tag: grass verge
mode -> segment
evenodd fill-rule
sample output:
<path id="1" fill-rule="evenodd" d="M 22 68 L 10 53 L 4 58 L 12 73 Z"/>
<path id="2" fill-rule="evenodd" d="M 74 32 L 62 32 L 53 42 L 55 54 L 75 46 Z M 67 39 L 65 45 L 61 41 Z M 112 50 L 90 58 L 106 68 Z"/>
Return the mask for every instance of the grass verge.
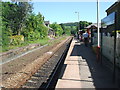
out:
<path id="1" fill-rule="evenodd" d="M 11 45 L 2 47 L 2 50 L 0 50 L 0 54 L 2 52 L 10 51 L 8 50 L 14 49 L 25 46 L 28 46 L 30 44 L 40 44 L 41 46 L 46 44 L 51 45 L 52 45 L 61 41 L 65 39 L 67 36 L 63 36 L 59 37 L 54 38 L 56 39 L 52 39 L 46 38 L 32 41 L 25 41 L 24 43 L 17 45 Z"/>

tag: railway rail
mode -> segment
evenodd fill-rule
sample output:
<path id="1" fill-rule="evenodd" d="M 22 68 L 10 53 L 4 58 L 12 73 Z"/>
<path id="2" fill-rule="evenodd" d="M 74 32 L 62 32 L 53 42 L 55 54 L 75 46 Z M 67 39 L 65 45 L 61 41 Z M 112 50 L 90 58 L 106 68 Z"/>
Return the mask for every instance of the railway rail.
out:
<path id="1" fill-rule="evenodd" d="M 20 87 L 23 88 L 38 88 L 36 89 L 43 88 L 47 88 L 45 89 L 50 88 L 54 88 L 54 87 L 56 84 L 58 77 L 60 73 L 61 68 L 63 64 L 68 51 L 70 45 L 72 40 L 72 38 L 71 38 L 63 45 L 62 46 L 62 47 L 57 50 L 54 54 L 41 68 L 33 75 L 31 77 L 25 84 Z"/>
<path id="2" fill-rule="evenodd" d="M 21 67 L 22 69 L 19 70 L 15 73 L 14 73 L 9 77 L 5 79 L 0 83 L 2 86 L 0 87 L 5 88 L 23 88 L 25 86 L 26 82 L 26 81 L 30 83 L 31 82 L 33 82 L 35 86 L 35 83 L 36 83 L 39 85 L 32 88 L 39 88 L 40 86 L 40 85 L 45 87 L 46 84 L 43 84 L 49 81 L 48 80 L 52 74 L 51 74 L 56 66 L 56 65 L 64 52 L 64 50 L 69 46 L 67 46 L 70 42 L 72 38 L 73 37 L 69 37 L 67 38 L 61 42 L 54 45 L 51 47 L 53 48 L 49 48 L 47 47 L 47 50 L 49 50 L 49 51 L 47 51 L 43 54 L 32 62 L 31 62 L 27 64 L 23 68 Z M 43 79 L 39 80 L 35 77 L 33 77 L 34 75 L 38 77 L 38 78 L 42 78 Z M 28 79 L 30 79 L 31 78 L 29 77 L 34 78 L 34 80 L 32 81 Z M 28 55 L 26 55 L 25 59 L 26 61 Z M 34 81 L 35 80 L 40 81 L 42 82 L 37 82 L 35 81 L 34 83 Z M 38 54 L 37 55 L 40 53 L 36 54 L 38 53 L 37 52 L 39 51 L 35 52 L 35 55 Z M 47 72 L 47 70 L 46 67 L 49 68 Z M 17 60 L 24 60 L 20 58 L 20 59 Z M 41 73 L 39 74 L 38 72 L 40 71 Z M 47 76 L 44 76 L 45 74 L 46 73 Z M 33 52 L 32 54 L 29 55 L 31 55 L 34 54 Z M 8 63 L 8 65 L 10 64 L 12 63 Z M 28 85 L 31 86 L 33 85 Z M 27 87 L 30 88 L 32 87 Z M 5 70 L 4 72 L 6 72 Z M 54 49 L 53 47 L 54 46 Z M 13 66 L 13 63 L 12 64 Z"/>

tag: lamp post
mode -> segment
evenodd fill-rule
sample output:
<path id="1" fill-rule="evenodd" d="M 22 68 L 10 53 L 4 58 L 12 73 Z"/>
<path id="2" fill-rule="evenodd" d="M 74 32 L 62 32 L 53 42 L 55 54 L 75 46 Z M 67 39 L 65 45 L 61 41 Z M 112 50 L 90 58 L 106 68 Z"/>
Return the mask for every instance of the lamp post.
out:
<path id="1" fill-rule="evenodd" d="M 98 36 L 97 49 L 97 58 L 98 62 L 100 59 L 102 61 L 100 55 L 101 51 L 100 53 L 100 34 L 99 21 L 99 0 L 97 0 L 97 32 Z M 100 63 L 102 64 L 102 62 Z"/>
<path id="2" fill-rule="evenodd" d="M 78 37 L 77 37 L 79 40 L 79 12 L 74 12 L 78 14 Z"/>
<path id="3" fill-rule="evenodd" d="M 74 12 L 78 14 L 78 32 L 79 30 L 79 12 Z"/>
<path id="4" fill-rule="evenodd" d="M 99 23 L 99 0 L 97 0 L 97 25 L 98 37 L 98 48 L 100 48 L 100 36 L 99 33 L 100 35 Z"/>

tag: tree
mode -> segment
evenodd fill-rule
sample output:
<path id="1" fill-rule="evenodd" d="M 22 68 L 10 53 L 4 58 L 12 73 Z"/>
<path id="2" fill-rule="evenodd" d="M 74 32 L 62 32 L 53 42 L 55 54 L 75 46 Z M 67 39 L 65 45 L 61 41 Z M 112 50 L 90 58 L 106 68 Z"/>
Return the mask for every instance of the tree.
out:
<path id="1" fill-rule="evenodd" d="M 12 17 L 11 13 L 14 13 L 10 11 L 12 11 L 10 6 L 14 5 L 12 4 L 11 4 L 8 2 L 2 2 L 2 16 L 1 14 L 0 18 L 2 22 L 1 24 L 1 28 L 2 30 L 0 32 L 1 35 L 0 36 L 2 36 L 1 42 L 3 42 L 1 44 L 3 47 L 8 46 L 10 41 L 9 36 L 11 36 L 12 35 L 12 31 L 11 26 L 12 22 L 11 17 Z"/>
<path id="2" fill-rule="evenodd" d="M 86 29 L 84 28 L 91 24 L 93 23 L 85 21 L 81 21 L 79 22 L 80 28 L 81 29 Z"/>
<path id="3" fill-rule="evenodd" d="M 48 32 L 48 28 L 44 25 L 43 17 L 39 12 L 38 15 L 32 14 L 28 17 L 25 23 L 25 27 L 22 32 L 23 35 L 30 40 L 33 39 L 31 40 L 36 39 L 37 39 L 46 37 Z"/>
<path id="4" fill-rule="evenodd" d="M 78 22 L 73 22 L 71 23 L 64 23 L 60 24 L 62 28 L 64 33 L 66 34 L 70 34 L 68 33 L 72 32 L 70 33 L 74 35 L 78 32 Z M 80 21 L 79 24 L 80 27 L 79 28 L 82 30 L 86 29 L 84 28 L 91 24 L 91 22 L 84 21 Z"/>
<path id="5" fill-rule="evenodd" d="M 77 30 L 75 24 L 76 23 L 67 23 L 63 24 L 60 24 L 63 30 L 63 33 L 69 35 L 73 34 L 78 31 L 75 30 Z"/>
<path id="6" fill-rule="evenodd" d="M 26 20 L 28 16 L 32 11 L 32 4 L 31 4 L 27 2 L 18 2 L 18 4 L 17 8 L 18 6 L 16 14 L 17 16 L 16 17 L 17 23 L 16 21 L 17 25 L 17 30 L 16 28 L 17 32 L 17 33 L 19 36 L 22 30 L 22 26 L 23 28 L 24 23 Z"/>
<path id="7" fill-rule="evenodd" d="M 20 35 L 21 31 L 25 21 L 26 21 L 26 19 L 29 13 L 31 13 L 32 9 L 32 4 L 31 4 L 27 2 L 18 2 L 14 3 L 6 2 L 2 2 L 2 21 L 6 22 L 7 24 L 6 23 L 6 28 L 9 28 L 7 27 L 11 28 L 13 35 L 17 35 L 16 34 Z"/>
<path id="8" fill-rule="evenodd" d="M 37 13 L 39 14 L 35 16 L 36 18 L 35 24 L 36 23 L 35 25 L 38 26 L 34 29 L 40 33 L 40 37 L 42 38 L 46 37 L 48 33 L 48 29 L 44 24 L 44 20 L 42 19 L 44 19 L 42 15 L 43 14 Z"/>
<path id="9" fill-rule="evenodd" d="M 55 36 L 59 36 L 63 34 L 63 30 L 61 26 L 55 22 L 56 23 L 50 24 L 50 27 L 54 29 L 55 35 Z"/>

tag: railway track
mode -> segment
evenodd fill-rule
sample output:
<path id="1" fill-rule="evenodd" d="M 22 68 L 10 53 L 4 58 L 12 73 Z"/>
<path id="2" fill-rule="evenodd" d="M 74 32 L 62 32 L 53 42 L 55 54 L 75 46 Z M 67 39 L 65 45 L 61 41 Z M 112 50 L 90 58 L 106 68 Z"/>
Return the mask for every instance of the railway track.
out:
<path id="1" fill-rule="evenodd" d="M 55 85 L 57 81 L 61 68 L 63 64 L 69 48 L 70 44 L 72 40 L 72 38 L 70 39 L 59 48 L 47 62 L 39 68 L 35 74 L 31 76 L 32 77 L 28 80 L 26 81 L 28 82 L 24 83 L 25 84 L 20 87 L 22 88 L 37 88 L 35 89 L 43 88 L 47 88 L 45 89 L 50 88 L 54 88 Z"/>

